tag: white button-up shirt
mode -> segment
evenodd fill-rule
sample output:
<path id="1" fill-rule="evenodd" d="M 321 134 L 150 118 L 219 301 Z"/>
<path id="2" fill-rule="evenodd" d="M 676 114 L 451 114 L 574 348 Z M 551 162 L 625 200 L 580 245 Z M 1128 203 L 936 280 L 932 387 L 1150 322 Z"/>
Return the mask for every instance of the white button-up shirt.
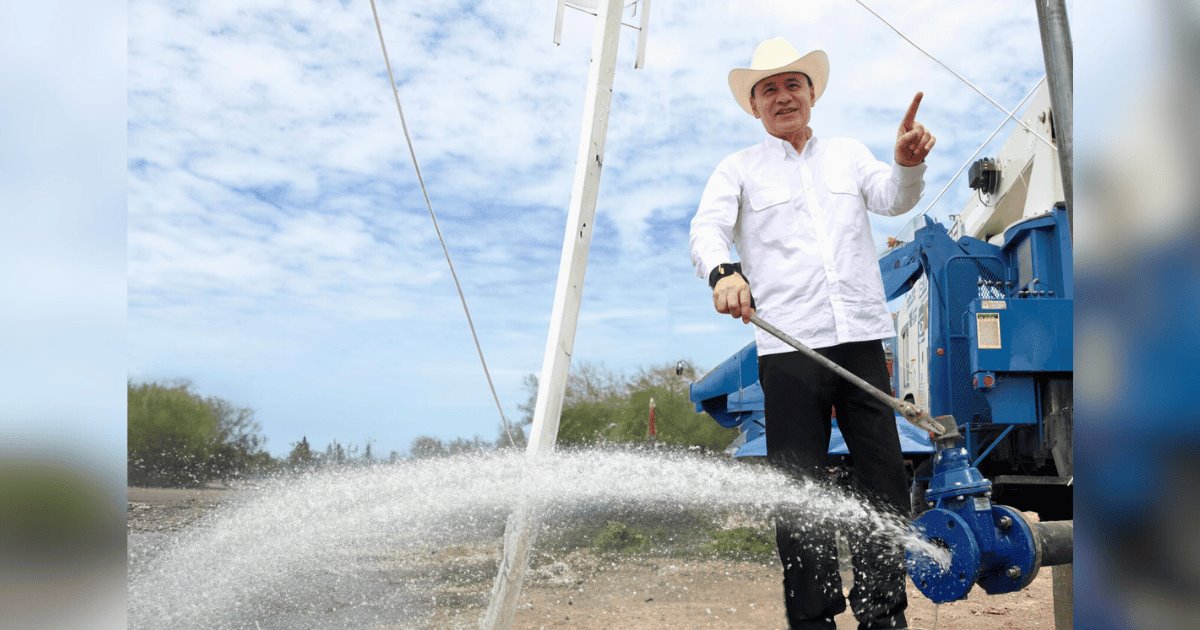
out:
<path id="1" fill-rule="evenodd" d="M 691 256 L 699 276 L 706 279 L 717 265 L 731 261 L 730 245 L 734 243 L 761 317 L 808 346 L 818 348 L 849 342 L 888 338 L 895 335 L 894 324 L 887 309 L 875 247 L 866 211 L 891 216 L 909 211 L 922 195 L 925 166 L 905 167 L 878 162 L 863 143 L 849 138 L 810 138 L 801 154 L 786 140 L 772 137 L 723 159 L 709 179 L 690 229 Z M 791 347 L 755 327 L 759 355 L 793 351 Z"/>

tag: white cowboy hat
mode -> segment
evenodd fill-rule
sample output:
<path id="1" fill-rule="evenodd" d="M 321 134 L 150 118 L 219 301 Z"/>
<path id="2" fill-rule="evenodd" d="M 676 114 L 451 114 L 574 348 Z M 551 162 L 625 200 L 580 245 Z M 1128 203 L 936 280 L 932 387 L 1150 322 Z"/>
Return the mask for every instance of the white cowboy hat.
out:
<path id="1" fill-rule="evenodd" d="M 752 59 L 750 68 L 736 68 L 729 73 L 728 82 L 735 99 L 746 112 L 753 115 L 749 94 L 756 83 L 767 77 L 786 72 L 802 72 L 811 79 L 814 90 L 814 103 L 820 98 L 828 81 L 829 69 L 828 57 L 823 50 L 814 50 L 802 56 L 791 44 L 781 37 L 777 37 L 762 42 L 757 46 Z"/>

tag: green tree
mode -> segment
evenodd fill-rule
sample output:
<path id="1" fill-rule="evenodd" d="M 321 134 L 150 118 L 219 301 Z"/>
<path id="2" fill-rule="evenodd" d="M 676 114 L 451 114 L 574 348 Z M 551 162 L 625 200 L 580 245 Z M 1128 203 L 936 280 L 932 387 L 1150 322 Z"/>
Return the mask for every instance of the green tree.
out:
<path id="1" fill-rule="evenodd" d="M 263 448 L 265 441 L 251 409 L 240 407 L 217 397 L 203 398 L 191 390 L 191 385 L 184 381 L 169 383 L 128 383 L 128 482 L 134 485 L 195 487 L 213 479 L 226 479 L 272 471 L 276 462 Z"/>
<path id="2" fill-rule="evenodd" d="M 447 453 L 447 449 L 440 439 L 429 436 L 419 436 L 414 438 L 410 446 L 410 455 L 411 459 L 421 459 L 445 456 Z"/>
<path id="3" fill-rule="evenodd" d="M 722 449 L 737 436 L 737 431 L 723 428 L 705 415 L 696 412 L 688 396 L 689 386 L 698 376 L 698 370 L 691 361 L 648 366 L 627 377 L 594 364 L 582 363 L 570 371 L 558 433 L 558 443 L 566 446 L 618 442 L 640 442 L 648 439 L 649 401 L 655 399 L 657 438 L 660 442 L 683 446 L 698 446 L 715 450 Z M 531 375 L 524 380 L 528 395 L 527 403 L 521 407 L 527 421 L 532 421 L 532 408 L 537 392 L 537 378 Z"/>
<path id="4" fill-rule="evenodd" d="M 722 450 L 738 435 L 737 430 L 722 427 L 705 414 L 697 413 L 685 390 L 672 390 L 652 387 L 632 392 L 628 399 L 628 414 L 637 420 L 629 422 L 625 435 L 631 441 L 646 439 L 648 432 L 649 399 L 654 398 L 656 405 L 656 418 L 657 440 L 663 443 L 681 446 L 698 446 L 711 450 Z"/>
<path id="5" fill-rule="evenodd" d="M 497 426 L 497 436 L 493 444 L 496 449 L 524 449 L 527 445 L 528 440 L 525 432 L 522 427 L 526 424 L 519 425 L 510 423 L 509 430 L 505 431 L 503 425 Z M 512 439 L 509 438 L 510 433 Z"/>
<path id="6" fill-rule="evenodd" d="M 210 397 L 205 400 L 216 416 L 218 424 L 218 444 L 211 460 L 212 474 L 217 477 L 224 478 L 238 477 L 249 474 L 268 472 L 273 467 L 274 461 L 264 449 L 265 439 L 260 433 L 261 427 L 254 418 L 254 410 L 243 407 L 239 407 L 228 401 L 215 397 Z"/>
<path id="7" fill-rule="evenodd" d="M 213 461 L 221 442 L 221 428 L 217 413 L 207 401 L 190 391 L 190 384 L 132 383 L 128 383 L 128 460 L 127 471 L 129 484 L 135 485 L 191 487 L 201 485 L 214 476 Z"/>
<path id="8" fill-rule="evenodd" d="M 610 441 L 628 441 L 623 426 L 629 418 L 623 417 L 622 400 L 614 398 L 596 401 L 580 401 L 570 405 L 565 405 L 562 412 L 557 438 L 557 442 L 564 446 L 587 445 Z"/>
<path id="9" fill-rule="evenodd" d="M 343 445 L 335 439 L 328 444 L 324 452 L 319 459 L 321 467 L 343 467 L 348 465 L 354 461 L 357 457 L 357 447 L 352 446 L 348 447 Z"/>
<path id="10" fill-rule="evenodd" d="M 301 440 L 292 444 L 292 447 L 286 459 L 288 466 L 294 470 L 301 470 L 314 468 L 317 464 L 317 458 L 305 436 L 302 436 Z"/>
<path id="11" fill-rule="evenodd" d="M 564 446 L 583 445 L 611 441 L 622 441 L 623 401 L 628 392 L 628 386 L 623 376 L 595 363 L 581 362 L 572 367 L 567 380 L 557 441 Z"/>
<path id="12" fill-rule="evenodd" d="M 475 453 L 479 453 L 488 450 L 492 445 L 478 436 L 469 439 L 465 438 L 455 438 L 446 444 L 446 451 L 448 455 L 453 455 Z"/>
<path id="13" fill-rule="evenodd" d="M 520 423 L 523 425 L 529 425 L 532 423 L 535 410 L 539 381 L 538 377 L 533 374 L 527 374 L 524 378 L 522 384 L 527 393 L 526 400 L 518 408 L 521 413 Z"/>

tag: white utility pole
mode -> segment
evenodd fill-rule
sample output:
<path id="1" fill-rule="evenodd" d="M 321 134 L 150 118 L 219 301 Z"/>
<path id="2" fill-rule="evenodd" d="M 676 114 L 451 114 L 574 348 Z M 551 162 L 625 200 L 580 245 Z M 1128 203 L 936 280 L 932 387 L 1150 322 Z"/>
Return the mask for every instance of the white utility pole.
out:
<path id="1" fill-rule="evenodd" d="M 609 0 L 599 6 L 583 114 L 583 123 L 556 288 L 527 453 L 551 452 L 555 444 L 570 361 L 574 343 L 589 249 L 594 223 L 614 77 L 621 12 L 621 0 Z"/>
<path id="2" fill-rule="evenodd" d="M 554 450 L 578 319 L 587 260 L 594 222 L 614 76 L 623 0 L 602 0 L 597 7 L 597 18 L 588 75 L 581 137 L 549 330 L 526 457 L 533 458 Z M 526 502 L 515 508 L 506 525 L 503 552 L 488 609 L 482 624 L 487 629 L 505 629 L 511 626 L 527 567 L 537 525 L 532 505 Z"/>

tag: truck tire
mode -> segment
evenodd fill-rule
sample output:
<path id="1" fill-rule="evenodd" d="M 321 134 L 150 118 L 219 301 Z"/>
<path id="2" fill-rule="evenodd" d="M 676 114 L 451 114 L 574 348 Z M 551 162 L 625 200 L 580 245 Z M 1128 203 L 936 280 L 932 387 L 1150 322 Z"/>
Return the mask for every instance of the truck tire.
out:
<path id="1" fill-rule="evenodd" d="M 915 518 L 922 513 L 930 509 L 924 497 L 928 488 L 929 480 L 933 472 L 933 459 L 927 459 L 919 464 L 915 470 L 910 487 L 910 502 L 912 517 Z"/>

